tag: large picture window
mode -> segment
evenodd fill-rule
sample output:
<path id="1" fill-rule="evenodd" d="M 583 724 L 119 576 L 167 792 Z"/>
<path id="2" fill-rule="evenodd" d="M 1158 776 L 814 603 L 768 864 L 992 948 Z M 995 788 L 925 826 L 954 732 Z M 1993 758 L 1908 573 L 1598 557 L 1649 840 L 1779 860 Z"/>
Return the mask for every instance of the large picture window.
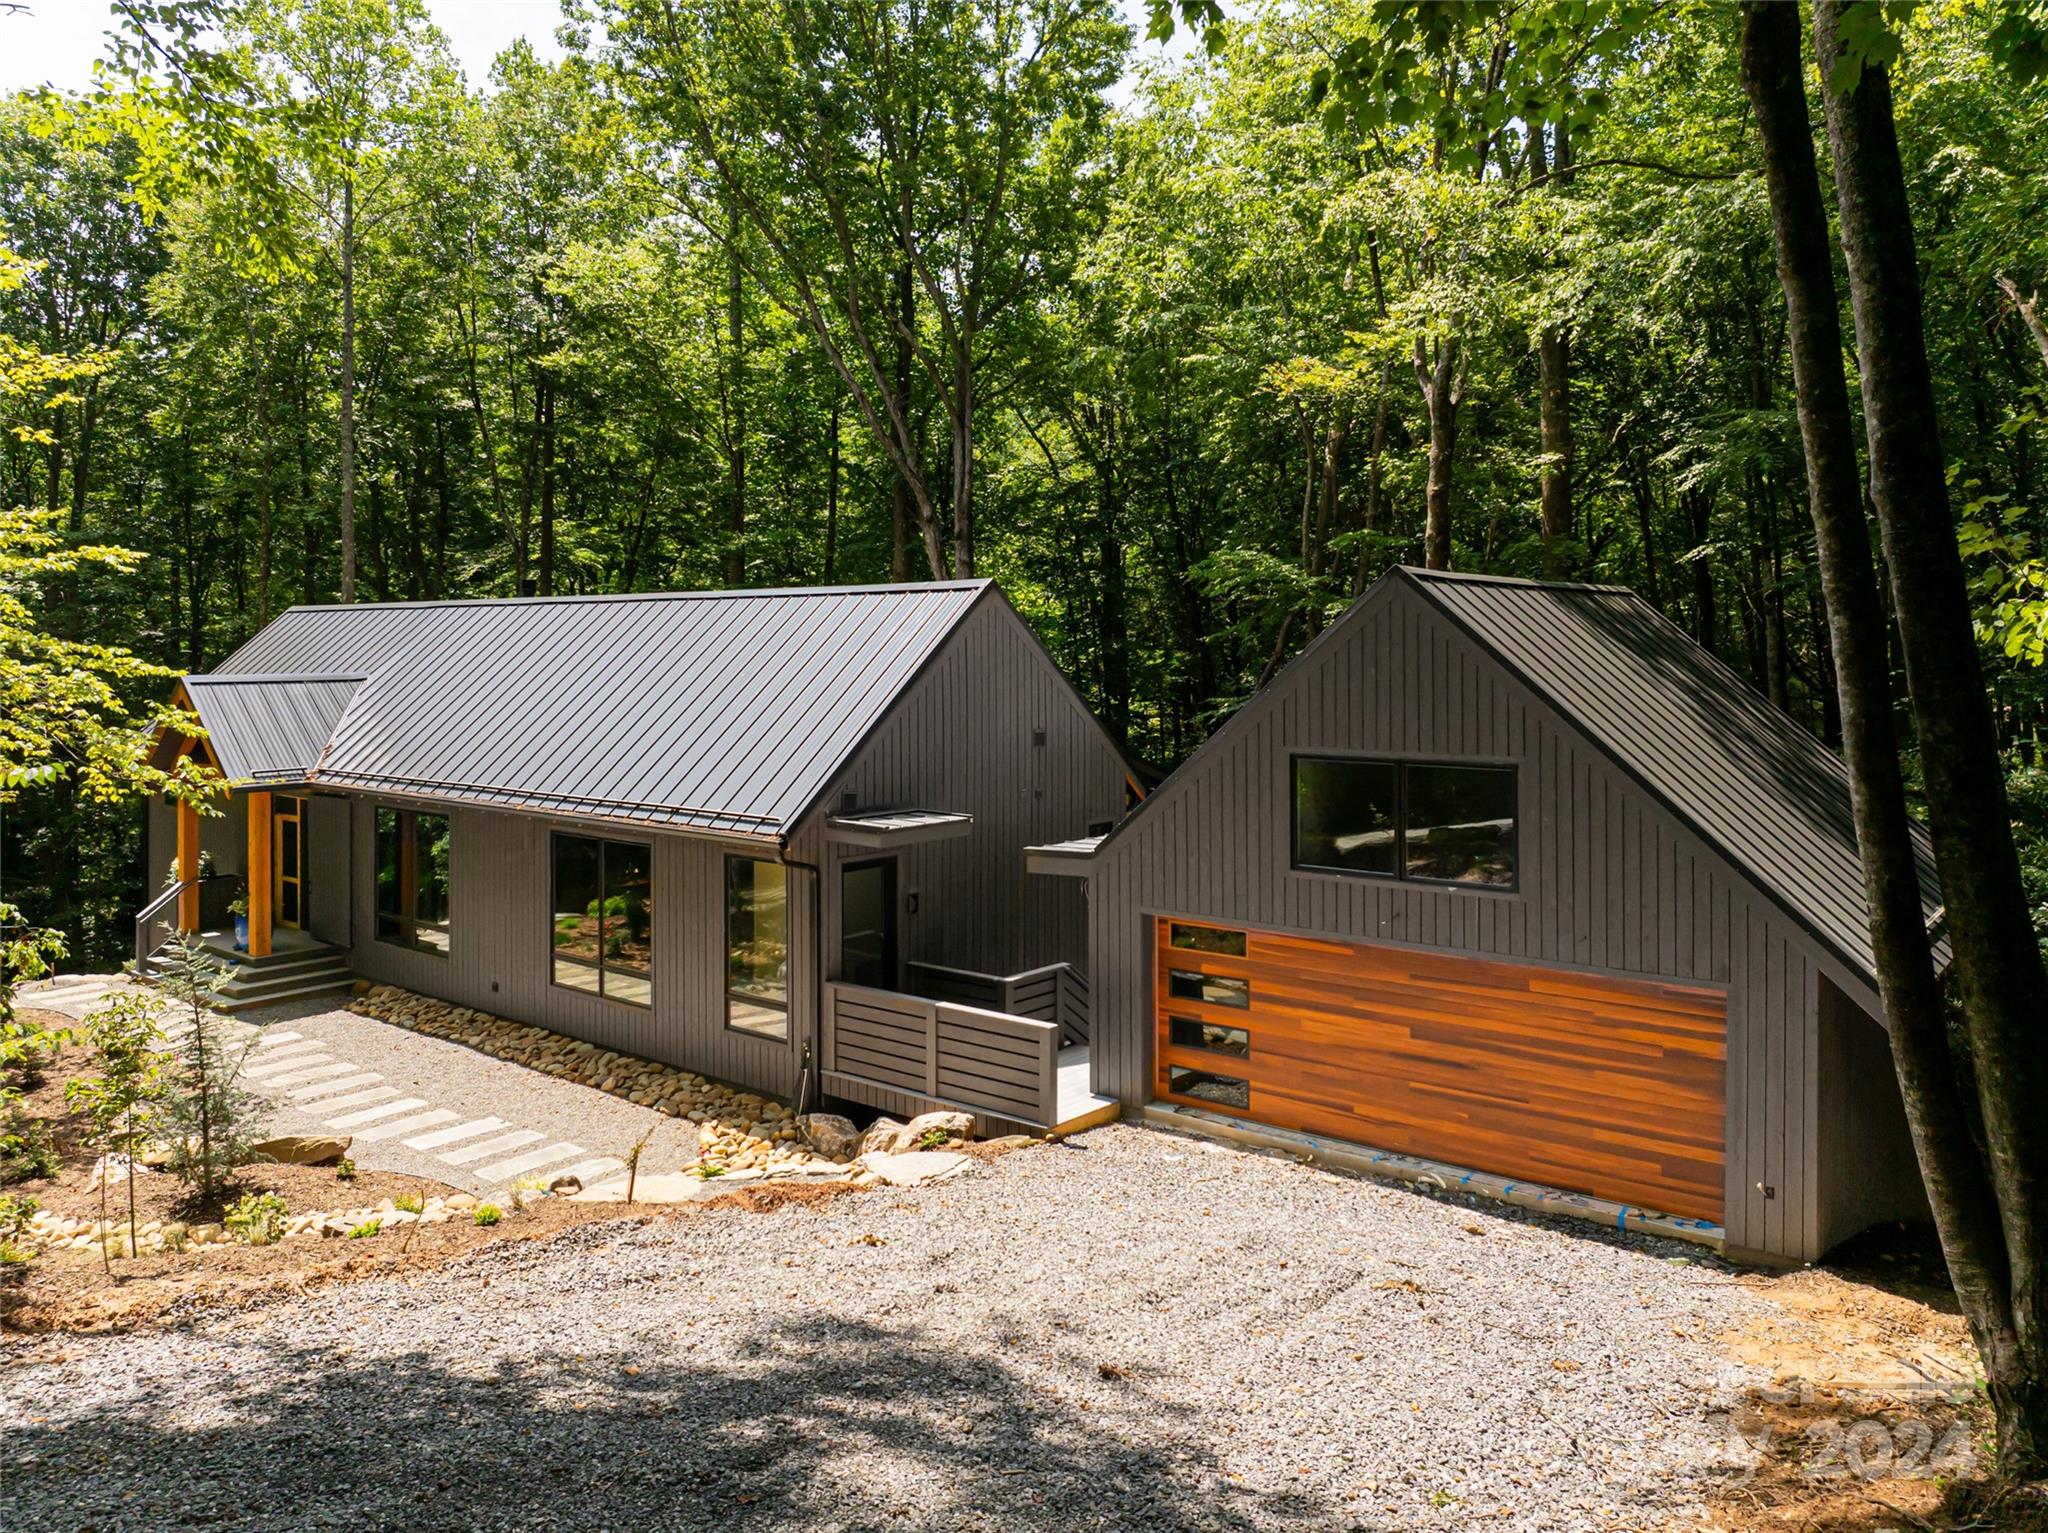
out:
<path id="1" fill-rule="evenodd" d="M 553 982 L 631 1005 L 651 1006 L 651 854 L 648 845 L 558 834 L 554 839 L 552 954 Z"/>
<path id="2" fill-rule="evenodd" d="M 379 941 L 445 954 L 450 947 L 450 822 L 447 816 L 379 806 L 375 812 L 376 871 L 375 934 Z"/>
<path id="3" fill-rule="evenodd" d="M 778 862 L 728 856 L 725 865 L 727 977 L 727 1025 L 736 1029 L 779 1040 L 787 1038 L 788 907 L 786 867 Z"/>
<path id="4" fill-rule="evenodd" d="M 1513 888 L 1517 874 L 1517 784 L 1515 767 L 1297 756 L 1293 763 L 1293 866 L 1304 869 L 1483 887 Z"/>

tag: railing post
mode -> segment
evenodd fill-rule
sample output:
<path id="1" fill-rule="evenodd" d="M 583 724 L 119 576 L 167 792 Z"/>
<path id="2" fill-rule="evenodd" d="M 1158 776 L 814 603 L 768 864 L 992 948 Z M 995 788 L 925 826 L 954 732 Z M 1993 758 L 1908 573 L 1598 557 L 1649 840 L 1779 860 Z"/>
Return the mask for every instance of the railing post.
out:
<path id="1" fill-rule="evenodd" d="M 1040 1037 L 1040 1121 L 1049 1129 L 1058 1126 L 1058 1063 L 1061 1032 L 1061 1025 L 1056 1019 L 1049 1030 Z"/>
<path id="2" fill-rule="evenodd" d="M 939 1076 L 939 1019 L 941 1003 L 928 1001 L 925 1006 L 926 1034 L 926 1096 L 935 1098 L 938 1094 Z"/>

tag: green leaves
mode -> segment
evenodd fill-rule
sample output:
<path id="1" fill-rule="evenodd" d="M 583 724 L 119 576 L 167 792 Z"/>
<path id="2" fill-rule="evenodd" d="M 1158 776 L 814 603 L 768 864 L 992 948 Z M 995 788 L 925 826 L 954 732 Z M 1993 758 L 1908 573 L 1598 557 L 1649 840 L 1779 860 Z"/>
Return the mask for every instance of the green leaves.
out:
<path id="1" fill-rule="evenodd" d="M 1854 92 L 1866 67 L 1890 69 L 1900 58 L 1903 43 L 1887 12 L 1897 9 L 1902 17 L 1910 14 L 1917 6 L 1897 0 L 1855 0 L 1841 6 L 1837 34 L 1842 48 L 1838 57 L 1827 64 L 1829 89 L 1843 94 Z"/>
<path id="2" fill-rule="evenodd" d="M 1491 140 L 1512 123 L 1547 124 L 1583 131 L 1609 108 L 1602 75 L 1638 50 L 1667 7 L 1642 0 L 1535 0 L 1508 6 L 1485 0 L 1378 0 L 1364 30 L 1344 43 L 1310 81 L 1309 101 L 1333 133 L 1349 127 L 1367 136 L 1389 128 L 1428 127 L 1448 168 L 1470 172 L 1482 163 Z"/>

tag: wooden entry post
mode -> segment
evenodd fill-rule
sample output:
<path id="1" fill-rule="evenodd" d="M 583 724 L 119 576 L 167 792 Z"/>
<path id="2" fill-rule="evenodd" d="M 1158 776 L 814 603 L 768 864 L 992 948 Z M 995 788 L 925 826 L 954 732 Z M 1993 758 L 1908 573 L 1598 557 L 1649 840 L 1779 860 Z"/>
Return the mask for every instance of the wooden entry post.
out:
<path id="1" fill-rule="evenodd" d="M 272 795 L 267 791 L 253 791 L 247 794 L 247 859 L 248 953 L 251 958 L 268 956 L 272 950 L 273 916 L 275 903 Z"/>
<path id="2" fill-rule="evenodd" d="M 198 812 L 190 802 L 180 800 L 177 806 L 177 841 L 178 875 L 184 886 L 178 901 L 178 920 L 180 932 L 197 933 L 200 928 L 200 893 L 197 882 L 199 873 L 200 829 Z"/>

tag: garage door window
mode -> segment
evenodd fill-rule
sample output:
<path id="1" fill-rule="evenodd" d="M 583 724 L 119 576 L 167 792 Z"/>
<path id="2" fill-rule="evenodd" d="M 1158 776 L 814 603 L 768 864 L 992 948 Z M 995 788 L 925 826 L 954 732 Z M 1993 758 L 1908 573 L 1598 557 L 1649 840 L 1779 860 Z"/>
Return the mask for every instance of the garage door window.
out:
<path id="1" fill-rule="evenodd" d="M 1180 1066 L 1172 1066 L 1169 1070 L 1169 1090 L 1172 1094 L 1219 1106 L 1249 1111 L 1249 1083 L 1243 1079 Z"/>
<path id="2" fill-rule="evenodd" d="M 1515 886 L 1517 861 L 1517 785 L 1515 767 L 1297 756 L 1293 762 L 1293 866 L 1307 870 L 1508 889 Z"/>
<path id="3" fill-rule="evenodd" d="M 1170 923 L 1170 945 L 1175 948 L 1243 958 L 1246 953 L 1246 932 L 1179 922 Z"/>
<path id="4" fill-rule="evenodd" d="M 1247 1029 L 1210 1023 L 1182 1016 L 1172 1016 L 1169 1022 L 1169 1041 L 1172 1046 L 1188 1048 L 1240 1058 L 1248 1058 L 1250 1053 L 1250 1035 Z"/>
<path id="5" fill-rule="evenodd" d="M 1242 978 L 1210 975 L 1182 970 L 1171 970 L 1169 974 L 1169 992 L 1173 997 L 1242 1009 L 1250 1006 L 1250 981 Z"/>

